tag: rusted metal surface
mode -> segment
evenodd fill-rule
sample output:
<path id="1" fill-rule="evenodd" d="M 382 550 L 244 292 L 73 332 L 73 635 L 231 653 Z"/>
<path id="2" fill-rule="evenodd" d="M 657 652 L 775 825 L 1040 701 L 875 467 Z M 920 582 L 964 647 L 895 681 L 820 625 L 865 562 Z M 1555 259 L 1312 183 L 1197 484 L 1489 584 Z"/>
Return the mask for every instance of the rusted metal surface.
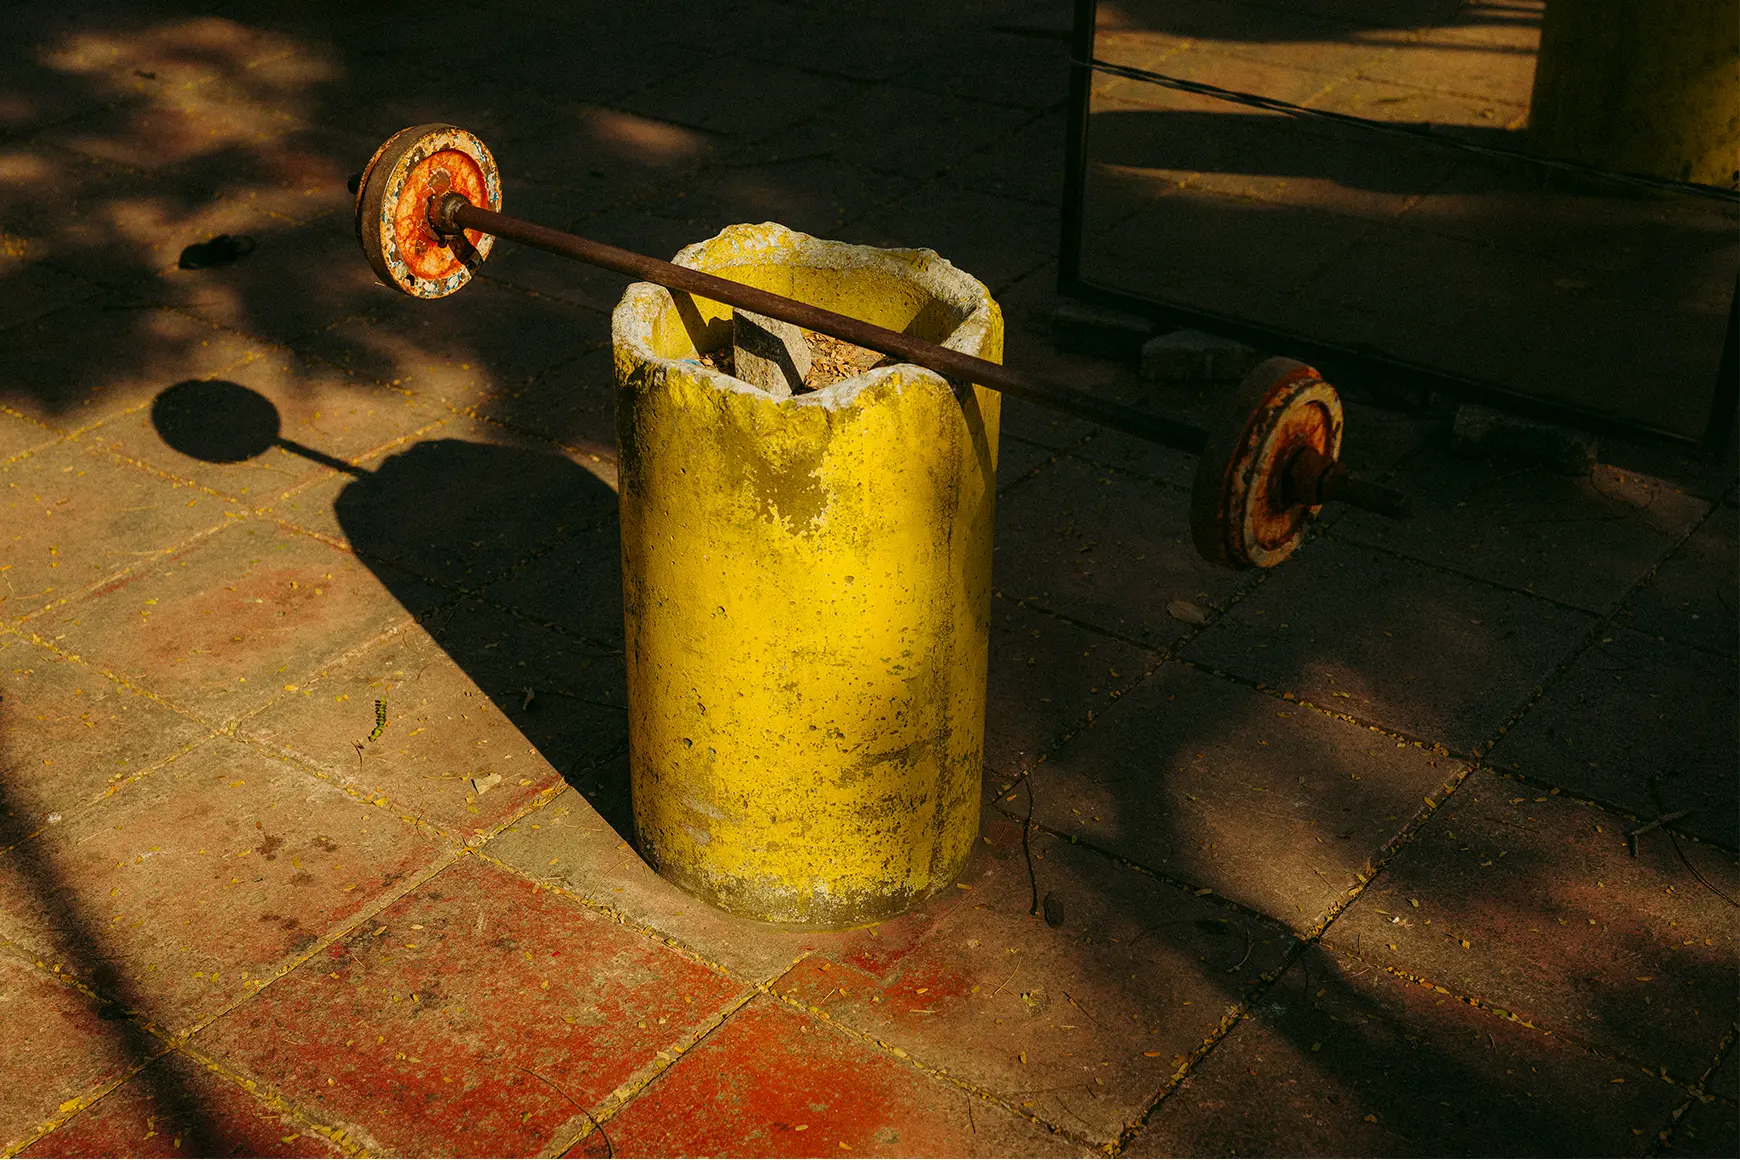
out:
<path id="1" fill-rule="evenodd" d="M 1337 462 L 1345 423 L 1339 397 L 1314 368 L 1290 359 L 1273 358 L 1254 368 L 1227 401 L 1226 418 L 1204 447 L 1193 492 L 1192 533 L 1198 548 L 1206 557 L 1236 568 L 1273 567 L 1292 553 L 1332 489 L 1345 486 L 1346 470 Z"/>
<path id="2" fill-rule="evenodd" d="M 471 230 L 439 234 L 428 213 L 431 199 L 450 195 L 497 209 L 501 202 L 499 174 L 489 150 L 474 135 L 452 126 L 435 124 L 412 127 L 396 135 L 378 150 L 359 182 L 356 207 L 358 236 L 368 259 L 382 281 L 412 296 L 432 299 L 451 294 L 463 286 L 487 256 L 494 240 L 489 233 Z"/>

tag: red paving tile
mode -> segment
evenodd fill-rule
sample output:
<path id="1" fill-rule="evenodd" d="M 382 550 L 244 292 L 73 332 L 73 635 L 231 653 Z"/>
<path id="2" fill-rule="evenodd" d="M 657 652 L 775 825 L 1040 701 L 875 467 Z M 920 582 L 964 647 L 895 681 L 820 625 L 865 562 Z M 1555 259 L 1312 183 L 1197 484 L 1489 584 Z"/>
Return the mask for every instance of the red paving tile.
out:
<path id="1" fill-rule="evenodd" d="M 572 1143 L 619 1086 L 633 1083 L 671 1060 L 741 992 L 729 979 L 602 915 L 477 859 L 468 858 L 422 885 L 301 968 L 201 1032 L 195 1047 L 318 1115 L 344 1133 L 343 1140 L 372 1152 L 431 1155 L 530 1155 Z"/>
<path id="2" fill-rule="evenodd" d="M 227 738 L 216 739 L 0 858 L 0 932 L 47 960 L 64 960 L 68 969 L 177 1034 L 257 991 L 282 965 L 375 900 L 395 883 L 431 865 L 451 847 L 295 768 Z"/>
<path id="3" fill-rule="evenodd" d="M 1109 862 L 1068 842 L 1040 835 L 1031 842 L 1040 894 L 1062 908 L 1057 926 L 1029 915 L 1030 889 L 1017 829 L 1015 835 L 957 909 L 899 957 L 882 963 L 862 953 L 807 958 L 775 984 L 776 992 L 841 1024 L 911 1053 L 911 1057 L 1039 1116 L 1050 1125 L 1109 1144 L 1140 1116 L 1187 1058 L 1265 974 L 1278 968 L 1292 940 L 1283 931 Z"/>
<path id="4" fill-rule="evenodd" d="M 168 1046 L 113 1017 L 115 1012 L 47 971 L 0 952 L 0 1028 L 6 1029 L 0 1041 L 0 1067 L 6 1078 L 0 1085 L 0 1154 L 9 1155 L 35 1133 L 75 1111 L 93 1093 Z"/>
<path id="5" fill-rule="evenodd" d="M 942 1080 L 930 1077 L 884 1050 L 857 1040 L 766 997 L 759 997 L 741 1009 L 617 1115 L 567 1153 L 572 1156 L 604 1156 L 608 1147 L 616 1156 L 981 1156 L 1081 1154 L 1068 1140 Z"/>
<path id="6" fill-rule="evenodd" d="M 29 1157 L 204 1157 L 237 1156 L 308 1157 L 343 1156 L 344 1152 L 282 1109 L 269 1105 L 185 1054 L 173 1053 L 157 1060 L 64 1125 L 18 1154 Z"/>
<path id="7" fill-rule="evenodd" d="M 395 577 L 392 594 L 355 556 L 267 521 L 248 519 L 32 622 L 34 631 L 103 670 L 125 678 L 206 719 L 228 722 L 306 677 L 333 656 L 407 618 L 397 594 L 431 599 L 432 591 Z"/>

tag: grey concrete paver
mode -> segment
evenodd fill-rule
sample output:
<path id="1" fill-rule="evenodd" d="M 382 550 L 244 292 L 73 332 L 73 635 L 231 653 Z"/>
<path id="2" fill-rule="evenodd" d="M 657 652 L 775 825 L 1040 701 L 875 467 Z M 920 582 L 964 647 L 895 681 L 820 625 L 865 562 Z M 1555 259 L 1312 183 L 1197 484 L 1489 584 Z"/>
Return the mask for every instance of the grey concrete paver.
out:
<path id="1" fill-rule="evenodd" d="M 1740 1145 L 1740 1115 L 1733 1104 L 1716 1101 L 1694 1100 L 1672 1130 L 1672 1134 L 1661 1154 L 1669 1156 L 1697 1156 L 1720 1157 L 1731 1156 Z"/>
<path id="2" fill-rule="evenodd" d="M 1169 602 L 1185 601 L 1207 610 L 1225 603 L 1249 581 L 1204 562 L 1188 544 L 1188 493 L 1108 470 L 1071 458 L 1063 458 L 1002 499 L 993 581 L 1002 594 L 1153 647 L 1166 647 L 1195 627 L 1165 611 Z"/>
<path id="3" fill-rule="evenodd" d="M 1237 901 L 1302 932 L 1312 931 L 1363 882 L 1381 853 L 1465 769 L 1463 763 L 1306 707 L 1267 696 L 1176 662 L 1166 664 L 1054 753 L 1033 772 L 1036 822 L 1174 879 Z M 1001 808 L 1020 815 L 1026 802 L 1017 796 Z"/>
<path id="4" fill-rule="evenodd" d="M 0 506 L 6 514 L 0 558 L 0 616 L 14 622 L 79 594 L 217 527 L 241 512 L 238 506 L 191 486 L 176 485 L 78 442 L 64 442 L 0 467 Z"/>
<path id="5" fill-rule="evenodd" d="M 1197 1069 L 1153 1112 L 1144 1131 L 1129 1143 L 1125 1155 L 1425 1155 L 1559 1152 L 1596 1155 L 1646 1155 L 1684 1095 L 1681 1089 L 1630 1066 L 1614 1063 L 1551 1036 L 1492 1016 L 1451 997 L 1311 947 Z"/>
<path id="6" fill-rule="evenodd" d="M 481 592 L 486 601 L 511 609 L 534 622 L 556 626 L 572 636 L 621 653 L 624 634 L 620 531 L 613 513 L 561 540 Z M 607 699 L 614 703 L 621 701 L 621 690 L 611 690 Z"/>
<path id="7" fill-rule="evenodd" d="M 1185 649 L 1186 658 L 1420 739 L 1438 741 L 1464 754 L 1486 744 L 1582 640 L 1594 618 L 1546 602 L 1328 538 L 1310 544 Z"/>
<path id="8" fill-rule="evenodd" d="M 0 409 L 0 463 L 46 446 L 62 437 L 59 433 L 34 421 Z"/>
<path id="9" fill-rule="evenodd" d="M 1705 514 L 1708 504 L 1643 475 L 1600 465 L 1589 478 L 1572 479 L 1514 463 L 1460 460 L 1434 449 L 1406 463 L 1389 481 L 1414 497 L 1416 515 L 1407 521 L 1392 521 L 1355 511 L 1336 522 L 1335 535 L 1390 549 L 1420 560 L 1598 612 L 1609 613 Z"/>
<path id="10" fill-rule="evenodd" d="M 1473 776 L 1324 935 L 1326 945 L 1380 967 L 1427 981 L 1539 1025 L 1689 1082 L 1701 1077 L 1738 1011 L 1733 979 L 1740 932 L 1735 910 L 1682 865 L 1666 842 L 1640 842 L 1637 858 L 1627 855 L 1623 819 L 1565 796 L 1547 794 L 1483 771 Z M 1730 857 L 1706 847 L 1689 851 L 1700 874 L 1733 896 L 1740 880 Z"/>
<path id="11" fill-rule="evenodd" d="M 987 774 L 1008 780 L 1036 767 L 1062 735 L 1083 728 L 1105 714 L 1159 662 L 1158 655 L 1001 598 L 992 602 L 984 752 Z"/>
<path id="12" fill-rule="evenodd" d="M 1740 511 L 1729 505 L 1718 505 L 1690 537 L 1627 599 L 1618 616 L 1619 622 L 1639 631 L 1693 647 L 1733 655 L 1740 646 L 1740 624 L 1735 617 L 1740 604 L 1740 586 L 1735 577 L 1740 554 Z"/>
<path id="13" fill-rule="evenodd" d="M 994 294 L 1040 265 L 1058 228 L 1055 209 L 984 193 L 950 189 L 927 183 L 855 223 L 842 240 L 889 247 L 931 249 L 983 282 Z"/>
<path id="14" fill-rule="evenodd" d="M 1617 628 L 1590 647 L 1547 691 L 1540 701 L 1493 749 L 1492 762 L 1538 781 L 1597 798 L 1648 819 L 1663 813 L 1691 811 L 1673 824 L 1677 829 L 1718 841 L 1731 849 L 1740 846 L 1740 790 L 1736 786 L 1734 755 L 1740 748 L 1740 700 L 1733 660 Z"/>

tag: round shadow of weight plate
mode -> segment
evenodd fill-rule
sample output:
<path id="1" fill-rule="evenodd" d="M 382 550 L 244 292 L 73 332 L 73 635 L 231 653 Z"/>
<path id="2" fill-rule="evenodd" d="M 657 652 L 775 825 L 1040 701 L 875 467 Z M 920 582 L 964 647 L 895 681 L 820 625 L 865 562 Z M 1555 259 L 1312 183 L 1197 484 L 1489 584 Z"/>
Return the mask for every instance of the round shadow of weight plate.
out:
<path id="1" fill-rule="evenodd" d="M 273 402 L 241 384 L 223 380 L 185 380 L 162 391 L 153 402 L 151 417 L 158 434 L 171 448 L 185 455 L 210 463 L 236 463 L 257 457 L 278 442 L 282 422 Z"/>

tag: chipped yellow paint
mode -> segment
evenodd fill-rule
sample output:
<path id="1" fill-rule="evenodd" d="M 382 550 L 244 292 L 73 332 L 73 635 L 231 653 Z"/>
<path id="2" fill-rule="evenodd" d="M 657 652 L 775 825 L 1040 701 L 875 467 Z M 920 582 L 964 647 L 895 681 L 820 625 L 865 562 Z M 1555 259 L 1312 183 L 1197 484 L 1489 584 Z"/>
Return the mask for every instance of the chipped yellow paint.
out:
<path id="1" fill-rule="evenodd" d="M 880 368 L 812 393 L 782 399 L 699 364 L 696 352 L 729 344 L 730 307 L 637 283 L 613 314 L 633 806 L 642 851 L 663 875 L 713 904 L 763 920 L 839 926 L 884 919 L 953 882 L 969 853 L 979 809 L 999 396 L 909 365 Z M 1002 317 L 983 285 L 928 250 L 882 250 L 828 242 L 770 224 L 733 227 L 677 256 L 685 264 L 999 361 Z"/>

